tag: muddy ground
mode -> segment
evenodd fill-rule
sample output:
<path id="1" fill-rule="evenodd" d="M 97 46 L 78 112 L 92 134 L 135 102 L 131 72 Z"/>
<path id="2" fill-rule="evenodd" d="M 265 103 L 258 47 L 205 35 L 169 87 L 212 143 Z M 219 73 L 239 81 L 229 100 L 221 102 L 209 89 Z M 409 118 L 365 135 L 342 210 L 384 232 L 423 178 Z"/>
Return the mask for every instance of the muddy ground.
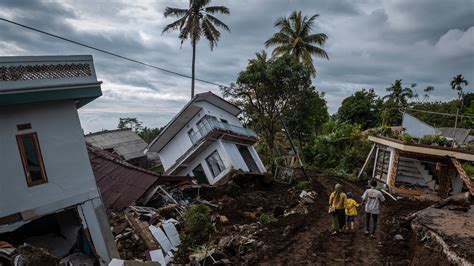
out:
<path id="1" fill-rule="evenodd" d="M 409 265 L 413 256 L 412 233 L 405 217 L 432 204 L 427 202 L 403 200 L 395 201 L 388 199 L 382 207 L 376 238 L 372 239 L 364 234 L 363 207 L 360 208 L 355 231 L 331 236 L 331 218 L 327 213 L 327 199 L 336 182 L 341 183 L 346 191 L 352 191 L 357 201 L 361 202 L 361 196 L 365 188 L 366 182 L 353 183 L 340 178 L 327 176 L 313 176 L 311 183 L 306 189 L 318 193 L 313 203 L 301 204 L 299 195 L 301 190 L 285 184 L 265 181 L 233 183 L 227 186 L 202 192 L 204 198 L 220 206 L 212 212 L 226 217 L 228 221 L 216 224 L 217 232 L 211 236 L 211 243 L 219 253 L 213 257 L 225 258 L 225 262 L 252 264 L 263 263 L 278 264 L 361 264 L 378 265 L 382 264 Z M 267 224 L 258 223 L 261 214 L 273 214 L 278 221 Z M 392 238 L 397 234 L 403 235 L 404 240 L 398 242 Z M 187 262 L 185 258 L 178 258 L 178 262 Z"/>

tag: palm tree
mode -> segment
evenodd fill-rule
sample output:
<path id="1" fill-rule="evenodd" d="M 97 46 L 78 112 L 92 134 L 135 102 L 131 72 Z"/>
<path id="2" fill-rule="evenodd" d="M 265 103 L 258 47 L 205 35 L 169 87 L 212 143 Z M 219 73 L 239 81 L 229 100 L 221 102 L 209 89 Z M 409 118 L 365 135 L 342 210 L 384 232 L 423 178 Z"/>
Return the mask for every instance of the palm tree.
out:
<path id="1" fill-rule="evenodd" d="M 403 88 L 402 84 L 402 80 L 400 79 L 401 80 L 397 80 L 388 88 L 386 88 L 387 92 L 391 93 L 383 97 L 384 100 L 387 99 L 387 102 L 395 104 L 398 107 L 402 107 L 407 106 L 408 102 L 408 99 L 415 97 L 413 90 L 416 86 L 416 84 L 413 84 L 409 87 L 407 87 Z"/>
<path id="2" fill-rule="evenodd" d="M 265 42 L 266 47 L 275 47 L 273 51 L 273 56 L 283 55 L 281 54 L 289 53 L 293 55 L 306 65 L 310 70 L 314 78 L 316 72 L 312 58 L 312 54 L 324 59 L 329 60 L 329 57 L 325 50 L 324 50 L 316 45 L 323 46 L 328 38 L 324 33 L 311 34 L 315 20 L 319 15 L 317 14 L 310 17 L 302 16 L 301 12 L 293 11 L 289 18 L 283 17 L 279 19 L 275 22 L 274 26 L 280 30 Z"/>
<path id="3" fill-rule="evenodd" d="M 450 84 L 453 90 L 457 90 L 459 99 L 461 103 L 461 111 L 463 108 L 463 101 L 464 95 L 463 86 L 465 86 L 469 85 L 469 83 L 461 74 L 454 76 L 453 79 Z"/>
<path id="4" fill-rule="evenodd" d="M 230 14 L 229 9 L 224 6 L 208 6 L 212 0 L 189 0 L 189 9 L 185 9 L 166 7 L 164 14 L 165 17 L 176 17 L 178 19 L 164 28 L 162 34 L 171 30 L 179 30 L 179 38 L 182 44 L 185 40 L 190 39 L 193 51 L 192 56 L 192 74 L 191 97 L 194 97 L 195 85 L 195 71 L 196 49 L 197 42 L 203 37 L 209 41 L 211 52 L 217 44 L 220 37 L 220 33 L 217 28 L 221 28 L 230 32 L 229 27 L 213 15 L 218 14 Z"/>

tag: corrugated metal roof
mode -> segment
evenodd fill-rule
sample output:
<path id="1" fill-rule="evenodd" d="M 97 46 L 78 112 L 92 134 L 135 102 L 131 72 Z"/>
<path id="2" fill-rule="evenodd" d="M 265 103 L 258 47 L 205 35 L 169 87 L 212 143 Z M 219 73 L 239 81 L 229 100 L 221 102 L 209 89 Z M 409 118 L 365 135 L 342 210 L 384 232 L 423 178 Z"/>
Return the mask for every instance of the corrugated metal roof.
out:
<path id="1" fill-rule="evenodd" d="M 440 130 L 442 135 L 447 138 L 455 139 L 458 144 L 463 144 L 466 140 L 469 135 L 470 131 L 470 129 L 458 128 L 446 127 L 442 127 L 444 128 L 438 128 L 438 130 Z"/>
<path id="2" fill-rule="evenodd" d="M 143 152 L 147 145 L 147 143 L 143 140 L 134 132 L 130 129 L 125 129 L 121 130 L 115 130 L 98 132 L 89 134 L 85 136 L 86 142 L 91 145 L 99 148 L 108 150 L 111 149 L 118 155 L 127 160 L 133 159 L 145 156 Z"/>
<path id="3" fill-rule="evenodd" d="M 89 156 L 93 171 L 106 208 L 119 211 L 133 204 L 142 197 L 145 192 L 158 180 L 160 176 L 148 171 L 132 165 L 126 162 L 114 155 L 95 147 L 88 145 Z"/>

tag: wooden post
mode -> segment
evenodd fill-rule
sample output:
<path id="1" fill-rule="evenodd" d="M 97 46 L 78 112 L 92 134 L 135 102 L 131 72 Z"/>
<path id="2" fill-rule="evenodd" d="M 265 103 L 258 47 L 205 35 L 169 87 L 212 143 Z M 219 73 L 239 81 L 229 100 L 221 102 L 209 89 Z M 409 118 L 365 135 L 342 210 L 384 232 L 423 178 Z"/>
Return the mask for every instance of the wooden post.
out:
<path id="1" fill-rule="evenodd" d="M 375 157 L 373 170 L 372 174 L 372 178 L 375 178 L 376 174 L 377 167 L 379 158 L 379 152 L 380 150 L 377 146 L 376 151 Z"/>
<path id="2" fill-rule="evenodd" d="M 387 180 L 387 185 L 391 188 L 395 188 L 395 184 L 396 180 L 398 167 L 399 161 L 399 150 L 392 148 L 391 150 L 390 157 L 388 173 Z"/>
<path id="3" fill-rule="evenodd" d="M 374 153 L 375 147 L 376 149 L 376 144 L 374 143 L 364 163 L 357 177 L 357 179 L 360 179 L 361 176 L 365 170 L 370 160 Z"/>
<path id="4" fill-rule="evenodd" d="M 460 162 L 455 158 L 451 157 L 451 161 L 457 170 L 469 191 L 471 195 L 474 195 L 474 187 L 472 186 L 472 182 L 470 177 L 467 174 Z"/>

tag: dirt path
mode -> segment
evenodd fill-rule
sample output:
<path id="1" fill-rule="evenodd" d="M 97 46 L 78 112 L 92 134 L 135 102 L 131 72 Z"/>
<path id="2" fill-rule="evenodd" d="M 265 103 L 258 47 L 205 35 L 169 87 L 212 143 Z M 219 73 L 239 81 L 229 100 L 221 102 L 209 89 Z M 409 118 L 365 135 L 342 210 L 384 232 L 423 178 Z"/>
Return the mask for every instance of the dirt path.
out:
<path id="1" fill-rule="evenodd" d="M 268 264 L 287 264 L 348 265 L 381 265 L 389 262 L 392 264 L 405 264 L 407 263 L 396 261 L 389 261 L 381 251 L 385 249 L 391 249 L 392 233 L 385 225 L 392 220 L 397 211 L 388 211 L 383 209 L 390 208 L 390 205 L 382 207 L 376 238 L 371 238 L 365 234 L 363 206 L 359 210 L 359 214 L 355 230 L 336 235 L 331 235 L 331 217 L 326 214 L 327 206 L 328 192 L 332 191 L 334 186 L 338 182 L 344 186 L 344 191 L 351 191 L 359 203 L 364 190 L 364 185 L 351 183 L 345 180 L 334 178 L 318 178 L 315 185 L 324 187 L 320 191 L 319 197 L 324 200 L 316 202 L 306 217 L 304 226 L 300 226 L 300 230 L 295 230 L 295 234 L 288 239 L 281 239 L 285 244 L 276 252 L 274 252 L 272 257 L 268 256 L 259 261 Z M 408 243 L 405 248 L 408 254 Z"/>

